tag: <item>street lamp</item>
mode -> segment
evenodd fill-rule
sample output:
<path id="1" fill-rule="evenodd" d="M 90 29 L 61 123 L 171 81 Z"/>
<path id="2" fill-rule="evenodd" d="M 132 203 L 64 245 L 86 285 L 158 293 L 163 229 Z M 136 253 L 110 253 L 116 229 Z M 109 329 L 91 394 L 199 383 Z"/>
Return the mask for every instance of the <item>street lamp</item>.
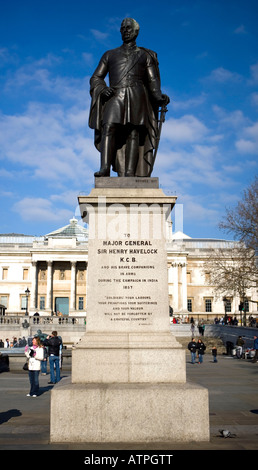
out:
<path id="1" fill-rule="evenodd" d="M 226 326 L 227 322 L 227 305 L 228 299 L 225 297 L 223 297 L 224 307 L 225 314 L 224 317 L 224 323 Z"/>
<path id="2" fill-rule="evenodd" d="M 244 313 L 243 318 L 244 316 L 243 321 L 245 327 L 246 325 L 246 299 L 247 301 L 245 294 L 243 294 L 243 311 Z"/>
<path id="3" fill-rule="evenodd" d="M 24 315 L 28 316 L 28 298 L 30 293 L 30 289 L 29 291 L 28 286 L 25 292 L 26 296 L 26 314 Z"/>

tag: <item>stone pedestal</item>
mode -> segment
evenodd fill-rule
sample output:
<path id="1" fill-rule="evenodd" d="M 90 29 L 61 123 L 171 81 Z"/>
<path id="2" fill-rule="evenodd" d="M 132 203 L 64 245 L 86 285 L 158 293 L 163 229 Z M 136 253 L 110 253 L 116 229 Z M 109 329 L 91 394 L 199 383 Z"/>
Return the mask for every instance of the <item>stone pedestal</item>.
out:
<path id="1" fill-rule="evenodd" d="M 167 197 L 159 187 L 157 178 L 98 178 L 89 196 L 80 196 L 79 201 L 82 216 L 89 224 L 87 304 L 87 320 L 86 333 L 72 351 L 72 375 L 70 384 L 62 380 L 51 392 L 51 442 L 128 442 L 209 440 L 208 393 L 204 388 L 186 384 L 185 352 L 170 331 L 169 315 L 166 240 L 167 220 L 176 201 L 176 197 Z"/>

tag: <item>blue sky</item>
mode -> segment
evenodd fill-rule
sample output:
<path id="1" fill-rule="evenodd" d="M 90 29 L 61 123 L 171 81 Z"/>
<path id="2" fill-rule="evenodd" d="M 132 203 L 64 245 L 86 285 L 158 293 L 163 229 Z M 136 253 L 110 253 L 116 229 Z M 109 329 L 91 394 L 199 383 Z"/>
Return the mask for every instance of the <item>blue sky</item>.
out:
<path id="1" fill-rule="evenodd" d="M 257 38 L 258 4 L 256 0 L 210 0 L 128 1 L 44 0 L 0 0 L 0 212 L 1 222 L 0 233 L 18 233 L 42 235 L 67 224 L 72 216 L 79 217 L 77 197 L 80 193 L 88 194 L 94 184 L 93 172 L 99 169 L 99 154 L 93 144 L 93 131 L 88 128 L 88 117 L 90 101 L 89 79 L 104 51 L 121 45 L 120 26 L 123 17 L 133 17 L 141 24 L 137 44 L 157 51 L 159 61 L 163 92 L 168 94 L 171 99 L 162 133 L 161 141 L 153 175 L 159 177 L 160 185 L 166 194 L 177 195 L 177 202 L 183 210 L 183 224 L 174 225 L 174 230 L 183 229 L 189 236 L 199 238 L 229 238 L 216 227 L 225 213 L 225 208 L 236 204 L 245 188 L 252 182 L 257 171 L 258 137 L 258 43 Z"/>

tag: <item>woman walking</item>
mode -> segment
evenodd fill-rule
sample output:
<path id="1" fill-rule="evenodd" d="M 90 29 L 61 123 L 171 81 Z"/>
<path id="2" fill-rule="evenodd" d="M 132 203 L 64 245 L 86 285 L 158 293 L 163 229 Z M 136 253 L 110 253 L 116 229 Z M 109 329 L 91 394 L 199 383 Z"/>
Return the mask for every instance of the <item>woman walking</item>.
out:
<path id="1" fill-rule="evenodd" d="M 30 391 L 27 396 L 37 397 L 39 389 L 39 375 L 41 367 L 41 362 L 44 358 L 44 351 L 39 338 L 35 336 L 32 341 L 32 347 L 25 346 L 25 355 L 29 360 L 28 365 L 28 369 L 30 385 Z"/>

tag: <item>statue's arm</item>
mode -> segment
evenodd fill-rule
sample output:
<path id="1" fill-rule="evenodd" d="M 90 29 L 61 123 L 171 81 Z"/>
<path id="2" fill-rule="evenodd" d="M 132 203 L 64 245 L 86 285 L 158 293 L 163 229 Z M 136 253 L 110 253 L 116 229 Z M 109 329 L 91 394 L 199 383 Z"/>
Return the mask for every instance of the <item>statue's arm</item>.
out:
<path id="1" fill-rule="evenodd" d="M 160 82 L 160 78 L 158 62 L 156 54 L 152 52 L 152 55 L 148 53 L 146 71 L 147 75 L 148 87 L 149 91 L 153 98 L 159 106 L 166 105 L 170 102 L 170 100 L 168 96 L 162 93 L 161 88 Z"/>
<path id="2" fill-rule="evenodd" d="M 112 91 L 107 85 L 105 81 L 105 77 L 107 76 L 108 72 L 108 55 L 106 52 L 102 57 L 99 63 L 90 80 L 90 91 L 91 97 L 94 93 L 94 91 L 98 90 L 98 94 L 101 93 L 101 96 L 109 96 L 112 92 Z"/>

